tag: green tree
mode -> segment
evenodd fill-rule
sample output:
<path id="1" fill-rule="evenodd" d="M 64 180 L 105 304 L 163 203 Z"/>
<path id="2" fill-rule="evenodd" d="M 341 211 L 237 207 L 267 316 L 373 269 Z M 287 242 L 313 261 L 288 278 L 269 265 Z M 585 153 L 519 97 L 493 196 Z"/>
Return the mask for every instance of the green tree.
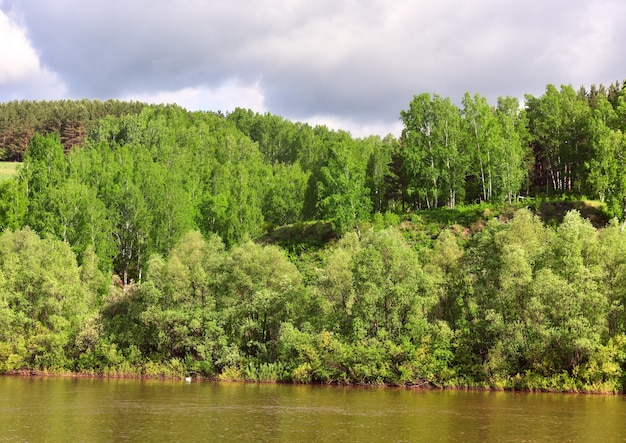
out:
<path id="1" fill-rule="evenodd" d="M 436 208 L 439 201 L 442 171 L 439 163 L 438 146 L 433 133 L 433 128 L 437 123 L 437 118 L 433 109 L 433 103 L 429 94 L 425 93 L 414 97 L 410 104 L 410 111 L 402 111 L 401 116 L 404 126 L 402 138 L 407 147 L 404 152 L 406 156 L 405 165 L 412 178 L 412 186 L 417 195 L 426 202 L 427 208 Z"/>
<path id="2" fill-rule="evenodd" d="M 473 98 L 466 92 L 462 100 L 463 106 L 462 112 L 465 144 L 470 160 L 471 167 L 470 172 L 480 181 L 481 191 L 480 199 L 484 201 L 490 201 L 494 195 L 494 182 L 497 178 L 498 168 L 501 162 L 502 154 L 497 138 L 499 127 L 498 123 L 485 97 L 475 94 Z"/>
<path id="3" fill-rule="evenodd" d="M 461 141 L 461 118 L 458 108 L 448 99 L 435 95 L 431 98 L 430 94 L 426 93 L 413 97 L 408 111 L 401 111 L 400 116 L 404 124 L 402 139 L 406 146 L 402 153 L 404 157 L 404 165 L 411 178 L 411 186 L 420 199 L 424 200 L 427 208 L 440 206 L 440 199 L 444 199 L 449 208 L 454 208 L 458 200 L 462 201 L 465 193 L 465 177 L 467 169 L 467 161 L 464 157 Z"/>
<path id="4" fill-rule="evenodd" d="M 260 154 L 256 145 L 248 139 L 229 128 L 220 134 L 222 138 L 218 143 L 211 177 L 205 182 L 201 201 L 199 205 L 199 216 L 198 225 L 205 232 L 217 233 L 228 246 L 236 244 L 261 234 L 263 230 L 263 198 L 265 194 L 266 180 L 269 173 L 267 166 L 263 164 Z"/>
<path id="5" fill-rule="evenodd" d="M 526 102 L 531 139 L 535 142 L 536 155 L 543 164 L 542 168 L 547 172 L 544 185 L 547 193 L 551 191 L 562 192 L 583 192 L 586 178 L 585 162 L 589 161 L 593 151 L 591 144 L 592 137 L 590 133 L 591 115 L 591 110 L 587 102 L 575 92 L 571 86 L 561 86 L 560 92 L 554 85 L 548 85 L 543 96 L 536 98 L 527 94 Z"/>
<path id="6" fill-rule="evenodd" d="M 390 229 L 378 232 L 369 231 L 365 234 L 353 259 L 352 278 L 354 285 L 355 300 L 351 310 L 354 333 L 357 337 L 367 336 L 374 337 L 383 329 L 397 342 L 413 328 L 415 324 L 420 324 L 435 304 L 436 296 L 423 272 L 416 253 L 396 231 Z"/>
<path id="7" fill-rule="evenodd" d="M 103 265 L 107 270 L 110 265 L 110 257 L 115 253 L 111 235 L 113 229 L 108 212 L 103 202 L 96 197 L 96 191 L 73 179 L 69 179 L 59 187 L 52 190 L 49 194 L 49 207 L 55 221 L 52 228 L 52 232 L 58 238 L 69 244 L 77 257 L 81 258 L 89 246 L 95 251 L 99 251 L 99 255 L 104 261 Z"/>
<path id="8" fill-rule="evenodd" d="M 12 180 L 5 180 L 0 182 L 0 233 L 6 229 L 19 229 L 23 226 L 28 206 L 28 201 L 26 195 L 26 182 L 14 179 Z"/>
<path id="9" fill-rule="evenodd" d="M 599 280 L 599 287 L 604 289 L 610 306 L 607 317 L 610 337 L 618 334 L 626 332 L 626 233 L 617 225 L 615 218 L 610 224 L 599 232 L 599 249 L 600 265 L 603 271 Z"/>
<path id="10" fill-rule="evenodd" d="M 35 134 L 32 138 L 28 149 L 25 155 L 19 179 L 26 184 L 26 194 L 29 204 L 25 222 L 39 233 L 50 233 L 54 231 L 55 219 L 50 207 L 50 194 L 65 181 L 66 176 L 63 149 L 58 136 L 50 135 L 45 137 Z"/>
<path id="11" fill-rule="evenodd" d="M 443 99 L 436 95 L 433 100 L 433 109 L 436 115 L 437 123 L 434 129 L 435 137 L 441 149 L 445 188 L 447 189 L 447 204 L 449 208 L 454 208 L 458 202 L 463 202 L 465 195 L 465 181 L 468 169 L 468 159 L 462 144 L 461 117 L 459 109 L 447 98 Z"/>
<path id="12" fill-rule="evenodd" d="M 497 194 L 505 199 L 511 204 L 520 191 L 527 178 L 527 172 L 526 163 L 531 154 L 529 146 L 525 113 L 520 107 L 518 99 L 514 97 L 499 97 L 495 115 L 499 122 L 499 143 L 502 154 L 498 159 L 500 163 L 495 166 L 499 177 L 499 183 Z"/>
<path id="13" fill-rule="evenodd" d="M 462 340 L 463 346 L 470 346 L 474 355 L 483 358 L 478 363 L 482 376 L 496 385 L 519 372 L 534 369 L 535 356 L 542 355 L 536 348 L 542 349 L 543 341 L 536 329 L 542 325 L 536 321 L 532 310 L 544 308 L 544 301 L 533 296 L 532 288 L 537 270 L 545 265 L 545 257 L 550 236 L 539 219 L 527 210 L 518 210 L 508 224 L 495 220 L 490 221 L 480 235 L 476 238 L 471 257 L 475 281 L 473 287 L 476 306 L 476 311 L 471 330 L 465 331 Z"/>
<path id="14" fill-rule="evenodd" d="M 598 106 L 594 112 L 593 126 L 594 142 L 595 148 L 593 157 L 586 164 L 589 172 L 588 179 L 591 188 L 602 202 L 606 202 L 609 210 L 615 217 L 624 218 L 626 207 L 626 174 L 625 170 L 626 164 L 626 138 L 621 130 L 610 129 L 612 119 L 616 118 L 611 109 L 607 109 L 606 100 L 600 99 Z"/>
<path id="15" fill-rule="evenodd" d="M 73 340 L 82 319 L 88 315 L 95 304 L 95 294 L 88 292 L 82 282 L 75 257 L 68 245 L 53 239 L 42 239 L 28 228 L 18 231 L 6 231 L 0 237 L 0 320 L 8 327 L 0 332 L 0 371 L 24 369 L 71 370 Z"/>
<path id="16" fill-rule="evenodd" d="M 389 166 L 389 173 L 385 178 L 385 182 L 387 190 L 385 197 L 391 209 L 405 211 L 410 203 L 409 195 L 410 181 L 411 176 L 405 164 L 405 157 L 404 150 L 407 148 L 396 140 L 390 144 L 390 152 L 391 160 Z"/>
<path id="17" fill-rule="evenodd" d="M 302 302 L 302 280 L 299 271 L 287 258 L 283 252 L 274 246 L 263 247 L 249 241 L 232 250 L 226 259 L 220 272 L 220 279 L 216 298 L 217 308 L 223 315 L 226 334 L 244 355 L 256 358 L 263 362 L 273 361 L 276 357 L 276 347 L 281 323 L 287 321 Z"/>
<path id="18" fill-rule="evenodd" d="M 346 136 L 343 141 L 330 147 L 327 165 L 321 168 L 320 174 L 320 180 L 317 185 L 318 195 L 317 207 L 322 217 L 331 221 L 334 232 L 338 235 L 342 235 L 350 229 L 355 229 L 360 237 L 359 221 L 369 217 L 371 203 L 368 197 L 369 191 L 365 186 L 365 173 L 356 160 L 350 141 Z"/>
<path id="19" fill-rule="evenodd" d="M 316 272 L 314 293 L 320 307 L 321 319 L 319 318 L 320 328 L 349 337 L 352 332 L 352 311 L 357 295 L 354 288 L 354 280 L 352 271 L 354 258 L 360 246 L 357 235 L 353 233 L 348 233 L 340 240 L 339 247 L 327 252 L 323 267 Z"/>
<path id="20" fill-rule="evenodd" d="M 403 152 L 405 157 L 404 163 L 412 179 L 412 188 L 425 202 L 428 208 L 440 206 L 440 199 L 444 198 L 450 208 L 454 208 L 458 199 L 463 200 L 465 176 L 467 168 L 467 160 L 463 158 L 461 143 L 461 121 L 458 108 L 448 98 L 444 99 L 437 95 L 431 96 L 427 93 L 413 97 L 408 111 L 401 111 L 401 118 L 404 124 L 402 139 L 406 146 Z"/>
<path id="21" fill-rule="evenodd" d="M 366 181 L 365 186 L 370 192 L 369 197 L 372 204 L 372 211 L 382 213 L 390 209 L 388 199 L 388 178 L 391 172 L 389 166 L 392 160 L 393 145 L 397 142 L 391 134 L 381 140 L 380 137 L 369 137 L 361 142 L 371 145 L 369 157 L 366 172 Z"/>
<path id="22" fill-rule="evenodd" d="M 214 366 L 219 357 L 223 341 L 224 332 L 216 310 L 215 290 L 217 282 L 216 276 L 224 258 L 224 246 L 216 236 L 206 241 L 198 231 L 191 231 L 181 238 L 172 250 L 165 262 L 158 256 L 153 256 L 148 263 L 146 282 L 137 291 L 136 298 L 142 309 L 136 315 L 136 320 L 142 327 L 144 334 L 139 335 L 136 343 L 144 355 L 165 362 L 172 358 L 181 359 L 191 366 L 187 370 L 195 370 L 206 375 L 214 375 Z"/>
<path id="23" fill-rule="evenodd" d="M 465 263 L 465 251 L 459 244 L 459 238 L 450 230 L 443 230 L 438 236 L 431 250 L 426 254 L 424 268 L 424 272 L 431 277 L 433 289 L 438 295 L 439 299 L 437 304 L 432 311 L 432 315 L 435 319 L 446 321 L 451 328 L 458 329 L 469 323 L 475 314 L 475 303 L 472 297 L 471 277 Z"/>
<path id="24" fill-rule="evenodd" d="M 301 220 L 305 193 L 309 175 L 302 170 L 298 162 L 291 165 L 287 165 L 282 163 L 277 163 L 272 166 L 272 174 L 268 181 L 263 206 L 263 215 L 265 221 L 269 228 L 295 223 Z"/>

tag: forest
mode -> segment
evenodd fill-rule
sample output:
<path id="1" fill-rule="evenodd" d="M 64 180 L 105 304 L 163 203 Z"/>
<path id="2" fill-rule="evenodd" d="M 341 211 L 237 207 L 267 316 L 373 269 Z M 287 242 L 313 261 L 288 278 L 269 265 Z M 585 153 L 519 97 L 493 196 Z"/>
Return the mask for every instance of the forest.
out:
<path id="1" fill-rule="evenodd" d="M 78 373 L 96 376 L 195 377 L 228 380 L 400 385 L 434 387 L 477 387 L 584 392 L 624 392 L 626 384 L 626 81 L 605 87 L 547 86 L 542 96 L 502 97 L 493 105 L 480 95 L 466 93 L 457 106 L 451 99 L 427 93 L 415 95 L 398 115 L 404 127 L 401 136 L 355 138 L 348 133 L 237 108 L 230 113 L 190 112 L 178 106 L 106 101 L 8 102 L 0 105 L 0 154 L 5 161 L 18 162 L 16 175 L 0 181 L 0 373 Z"/>

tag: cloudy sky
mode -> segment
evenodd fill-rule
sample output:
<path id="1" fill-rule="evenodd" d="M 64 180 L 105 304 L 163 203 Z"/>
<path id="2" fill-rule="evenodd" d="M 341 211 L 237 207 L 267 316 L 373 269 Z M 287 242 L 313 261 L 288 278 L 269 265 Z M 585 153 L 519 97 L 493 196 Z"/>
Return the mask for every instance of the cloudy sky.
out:
<path id="1" fill-rule="evenodd" d="M 625 80 L 626 4 L 623 0 L 176 0 L 0 0 L 0 102 L 18 99 L 36 100 L 65 98 L 130 99 L 159 103 L 175 102 L 191 110 L 231 110 L 238 106 L 351 131 L 354 136 L 400 134 L 399 111 L 407 108 L 412 96 L 423 92 L 437 93 L 459 103 L 465 91 L 486 96 L 493 104 L 498 96 L 542 95 L 547 84 L 571 84 L 575 87 Z"/>

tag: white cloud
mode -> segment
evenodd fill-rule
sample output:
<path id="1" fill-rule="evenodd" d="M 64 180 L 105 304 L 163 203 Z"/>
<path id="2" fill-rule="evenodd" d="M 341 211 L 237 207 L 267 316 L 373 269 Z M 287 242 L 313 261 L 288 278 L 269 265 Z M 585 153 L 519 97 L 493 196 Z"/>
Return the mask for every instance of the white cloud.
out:
<path id="1" fill-rule="evenodd" d="M 258 83 L 251 85 L 245 85 L 235 81 L 228 81 L 216 88 L 202 87 L 189 87 L 174 91 L 162 91 L 146 93 L 133 93 L 123 96 L 122 100 L 135 100 L 148 103 L 161 104 L 176 104 L 192 111 L 199 110 L 228 112 L 233 110 L 237 107 L 251 109 L 256 112 L 265 112 L 264 98 Z"/>
<path id="2" fill-rule="evenodd" d="M 0 101 L 19 99 L 34 99 L 57 98 L 64 96 L 66 92 L 66 88 L 59 80 L 57 75 L 41 65 L 37 55 L 26 35 L 26 31 L 16 23 L 0 9 L 0 50 Z"/>
<path id="3" fill-rule="evenodd" d="M 30 73 L 39 69 L 38 59 L 34 51 L 29 42 L 24 35 L 24 31 L 11 21 L 7 15 L 0 11 L 0 41 L 3 43 L 0 46 L 0 83 L 4 84 L 21 78 Z"/>
<path id="4" fill-rule="evenodd" d="M 626 73 L 626 59 L 621 55 L 626 32 L 621 24 L 626 18 L 626 2 L 615 0 L 526 0 L 440 0 L 435 2 L 422 0 L 283 0 L 186 0 L 178 2 L 163 0 L 61 0 L 47 3 L 37 0 L 0 0 L 0 9 L 17 11 L 28 32 L 3 16 L 3 32 L 9 29 L 22 43 L 3 47 L 6 53 L 0 61 L 0 77 L 19 79 L 33 97 L 48 90 L 60 91 L 59 77 L 67 84 L 70 98 L 131 98 L 152 102 L 175 102 L 190 109 L 230 110 L 237 106 L 277 114 L 292 119 L 323 122 L 331 127 L 340 122 L 356 136 L 369 129 L 384 134 L 397 126 L 400 111 L 407 107 L 413 95 L 425 92 L 437 93 L 458 103 L 464 92 L 479 93 L 494 103 L 498 96 L 541 94 L 548 83 L 580 85 L 621 80 Z M 0 84 L 0 99 L 7 99 L 6 84 Z M 7 66 L 5 59 L 15 60 L 15 66 Z M 0 46 L 7 40 L 2 33 Z M 44 81 L 31 82 L 33 76 Z"/>
<path id="5" fill-rule="evenodd" d="M 324 125 L 331 129 L 348 131 L 353 137 L 362 138 L 372 135 L 378 135 L 382 137 L 391 134 L 396 137 L 400 136 L 403 126 L 399 119 L 396 123 L 382 122 L 377 122 L 365 124 L 350 119 L 332 116 L 316 115 L 305 119 L 311 126 L 320 125 Z"/>

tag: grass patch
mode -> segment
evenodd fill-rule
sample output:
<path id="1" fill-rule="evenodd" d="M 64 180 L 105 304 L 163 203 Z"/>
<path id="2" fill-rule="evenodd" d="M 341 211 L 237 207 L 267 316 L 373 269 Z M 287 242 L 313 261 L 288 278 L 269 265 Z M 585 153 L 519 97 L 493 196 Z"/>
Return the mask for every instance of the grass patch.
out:
<path id="1" fill-rule="evenodd" d="M 406 239 L 414 244 L 430 247 L 442 230 L 451 229 L 458 234 L 472 234 L 480 231 L 489 219 L 513 213 L 513 208 L 484 203 L 460 206 L 452 209 L 446 207 L 434 209 L 415 211 L 408 215 L 406 221 L 402 222 L 399 226 Z"/>
<path id="2" fill-rule="evenodd" d="M 0 181 L 12 178 L 17 175 L 17 166 L 21 163 L 17 162 L 0 162 Z"/>
<path id="3" fill-rule="evenodd" d="M 598 229 L 605 227 L 611 218 L 606 211 L 606 205 L 597 201 L 589 200 L 559 199 L 549 200 L 539 199 L 525 199 L 512 205 L 488 203 L 462 205 L 452 209 L 446 207 L 427 210 L 418 210 L 404 214 L 375 214 L 371 221 L 363 223 L 362 227 L 364 231 L 371 227 L 382 229 L 386 226 L 397 226 L 410 244 L 428 249 L 443 230 L 450 229 L 462 238 L 468 239 L 480 231 L 490 219 L 497 218 L 503 221 L 509 221 L 518 209 L 527 208 L 539 216 L 545 225 L 555 227 L 561 224 L 565 215 L 570 210 L 578 210 L 582 217 L 589 219 L 594 227 Z M 313 261 L 315 253 L 326 248 L 338 239 L 333 233 L 330 223 L 323 221 L 308 221 L 280 227 L 256 240 L 260 244 L 278 246 L 285 250 L 291 258 L 297 258 L 302 263 L 308 254 Z"/>
<path id="4" fill-rule="evenodd" d="M 611 218 L 606 211 L 605 205 L 595 201 L 585 200 L 578 201 L 545 201 L 538 204 L 535 211 L 539 215 L 546 225 L 553 226 L 558 226 L 563 220 L 565 214 L 571 210 L 575 210 L 579 211 L 582 217 L 590 220 L 593 226 L 597 229 L 605 227 Z"/>
<path id="5" fill-rule="evenodd" d="M 306 251 L 312 251 L 322 249 L 330 242 L 336 239 L 332 231 L 332 227 L 330 223 L 322 221 L 314 221 L 310 222 L 303 222 L 281 227 L 257 239 L 257 242 L 261 244 L 271 244 L 276 245 L 284 249 L 291 255 L 299 255 Z"/>

